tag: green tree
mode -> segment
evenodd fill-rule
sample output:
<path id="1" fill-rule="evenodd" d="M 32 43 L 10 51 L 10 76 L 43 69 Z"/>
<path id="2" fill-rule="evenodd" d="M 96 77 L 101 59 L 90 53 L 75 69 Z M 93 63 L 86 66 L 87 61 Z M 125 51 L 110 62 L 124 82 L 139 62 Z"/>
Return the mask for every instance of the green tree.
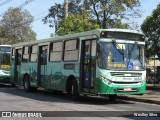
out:
<path id="1" fill-rule="evenodd" d="M 62 19 L 59 24 L 60 24 L 59 27 L 59 28 L 56 32 L 57 35 L 62 35 L 74 33 L 87 31 L 97 29 L 99 28 L 99 25 L 97 23 L 93 23 L 92 21 L 92 17 L 88 14 L 85 11 L 82 15 L 74 14 L 70 16 L 66 19 Z"/>
<path id="2" fill-rule="evenodd" d="M 91 12 L 94 18 L 96 18 L 97 24 L 98 22 L 101 26 L 101 28 L 111 28 L 115 27 L 120 28 L 125 28 L 128 26 L 125 24 L 123 24 L 121 20 L 128 19 L 132 16 L 140 16 L 138 6 L 139 8 L 140 4 L 139 0 L 84 0 L 84 4 L 85 8 L 86 9 Z"/>
<path id="3" fill-rule="evenodd" d="M 126 23 L 123 23 L 122 20 L 127 20 L 131 17 L 133 17 L 140 16 L 140 12 L 139 8 L 140 4 L 139 0 L 69 0 L 69 16 L 73 14 L 75 14 L 82 15 L 84 10 L 88 12 L 92 17 L 92 22 L 99 24 L 100 28 L 127 28 L 130 26 Z M 64 4 L 56 4 L 49 9 L 49 13 L 45 18 L 43 21 L 45 22 L 43 23 L 50 23 L 50 27 L 55 27 L 57 31 L 60 25 L 59 23 L 64 17 Z"/>
<path id="4" fill-rule="evenodd" d="M 146 18 L 141 26 L 141 28 L 144 33 L 148 38 L 148 40 L 146 45 L 146 49 L 147 53 L 146 51 L 147 58 L 148 58 L 154 55 L 154 54 L 158 54 L 159 56 L 160 50 L 160 45 L 159 47 L 160 42 L 159 44 L 160 40 L 160 3 L 156 6 L 158 7 L 154 10 L 153 11 L 151 16 L 149 16 Z"/>
<path id="5" fill-rule="evenodd" d="M 36 33 L 30 28 L 32 27 L 31 24 L 32 23 L 34 19 L 31 15 L 27 10 L 23 10 L 19 8 L 9 8 L 5 13 L 3 16 L 1 21 L 0 22 L 0 44 L 12 44 L 26 41 L 35 40 L 36 38 Z"/>

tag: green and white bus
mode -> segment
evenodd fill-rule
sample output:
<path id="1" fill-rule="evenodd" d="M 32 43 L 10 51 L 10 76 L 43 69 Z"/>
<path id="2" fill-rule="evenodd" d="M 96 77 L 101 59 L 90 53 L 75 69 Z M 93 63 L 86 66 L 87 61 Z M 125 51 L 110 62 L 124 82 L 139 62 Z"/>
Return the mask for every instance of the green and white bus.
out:
<path id="1" fill-rule="evenodd" d="M 11 51 L 11 45 L 0 45 L 0 83 L 11 83 L 10 78 L 10 65 Z"/>
<path id="2" fill-rule="evenodd" d="M 36 88 L 41 87 L 45 88 L 47 90 L 56 90 L 65 92 L 75 98 L 80 94 L 99 95 L 108 95 L 111 100 L 115 100 L 118 94 L 144 94 L 146 89 L 146 79 L 145 58 L 145 54 L 144 50 L 145 44 L 145 38 L 143 34 L 133 30 L 121 29 L 99 29 L 101 30 L 96 30 L 84 32 L 47 39 L 41 40 L 12 45 L 12 65 L 11 76 L 14 83 L 19 85 L 23 85 L 25 91 L 29 91 Z"/>

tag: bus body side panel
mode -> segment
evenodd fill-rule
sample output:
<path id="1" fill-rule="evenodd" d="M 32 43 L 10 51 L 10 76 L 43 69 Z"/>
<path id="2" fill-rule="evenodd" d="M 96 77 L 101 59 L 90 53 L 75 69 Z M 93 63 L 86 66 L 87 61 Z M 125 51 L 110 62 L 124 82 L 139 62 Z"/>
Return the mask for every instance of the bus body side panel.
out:
<path id="1" fill-rule="evenodd" d="M 70 75 L 71 77 L 71 75 L 75 77 L 77 81 L 77 85 L 78 84 L 79 78 L 79 63 L 72 63 L 74 62 L 70 63 L 54 62 L 50 62 L 49 64 L 48 62 L 47 69 L 47 80 L 46 78 L 47 87 L 45 88 L 54 90 L 65 91 L 66 89 L 66 84 L 69 77 Z M 74 66 L 71 70 L 71 68 L 66 69 L 68 68 L 63 68 L 67 66 Z"/>
<path id="2" fill-rule="evenodd" d="M 80 65 L 79 64 L 81 63 L 77 62 L 74 62 L 70 63 L 67 62 L 63 63 L 61 67 L 62 69 L 61 70 L 63 71 L 61 71 L 63 75 L 62 80 L 64 81 L 62 82 L 64 86 L 63 86 L 65 91 L 66 87 L 67 81 L 71 75 L 72 76 L 75 78 L 75 79 L 78 85 L 78 90 L 79 88 L 79 81 L 80 73 L 79 68 L 80 70 Z"/>
<path id="3" fill-rule="evenodd" d="M 23 85 L 24 72 L 27 72 L 25 70 L 27 66 L 26 63 L 24 64 L 20 64 L 22 65 L 18 66 L 17 70 L 18 68 L 18 77 L 17 82 L 19 85 Z"/>
<path id="4" fill-rule="evenodd" d="M 29 62 L 31 63 L 27 64 L 26 68 L 25 69 L 26 73 L 29 74 L 30 80 L 30 86 L 33 87 L 37 87 L 37 63 L 32 62 L 34 63 Z"/>
<path id="5" fill-rule="evenodd" d="M 47 84 L 46 87 L 47 89 L 58 90 L 63 91 L 64 87 L 63 80 L 63 74 L 61 72 L 61 62 L 49 62 L 47 65 L 47 69 L 46 84 Z"/>

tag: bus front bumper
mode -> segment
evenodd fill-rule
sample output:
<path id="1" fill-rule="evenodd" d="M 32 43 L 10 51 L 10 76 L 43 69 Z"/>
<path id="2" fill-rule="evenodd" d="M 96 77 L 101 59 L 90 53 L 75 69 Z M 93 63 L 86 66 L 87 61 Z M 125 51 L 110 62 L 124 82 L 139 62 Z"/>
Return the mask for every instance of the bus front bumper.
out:
<path id="1" fill-rule="evenodd" d="M 99 83 L 98 90 L 99 91 L 97 91 L 99 95 L 110 94 L 118 94 L 116 95 L 121 94 L 138 94 L 136 95 L 141 94 L 139 95 L 145 94 L 146 90 L 146 82 L 145 82 L 142 84 L 134 85 L 130 84 L 122 85 L 118 85 L 112 84 L 108 85 L 100 81 Z"/>
<path id="2" fill-rule="evenodd" d="M 11 81 L 10 80 L 10 76 L 0 76 L 0 83 L 10 83 Z"/>

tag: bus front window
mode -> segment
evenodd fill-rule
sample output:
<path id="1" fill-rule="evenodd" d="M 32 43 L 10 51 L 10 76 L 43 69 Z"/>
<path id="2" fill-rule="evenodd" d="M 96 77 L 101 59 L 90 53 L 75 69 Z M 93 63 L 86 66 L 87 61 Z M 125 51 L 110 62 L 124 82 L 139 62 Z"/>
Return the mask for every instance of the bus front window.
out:
<path id="1" fill-rule="evenodd" d="M 10 67 L 10 55 L 5 53 L 6 54 L 2 54 L 1 57 L 1 68 L 4 69 L 9 69 Z"/>
<path id="2" fill-rule="evenodd" d="M 112 42 L 100 42 L 99 45 L 100 46 L 98 52 L 98 63 L 101 68 L 108 69 L 112 69 L 129 70 L 143 70 L 144 68 L 144 64 L 143 57 L 144 51 L 143 53 L 144 46 L 142 45 L 133 44 L 125 43 L 117 43 L 114 41 Z"/>
<path id="3" fill-rule="evenodd" d="M 133 44 L 135 45 L 131 44 L 128 44 L 128 60 L 129 62 L 134 64 L 136 66 L 135 69 L 143 69 L 144 65 L 143 67 L 143 46 L 141 45 Z"/>

